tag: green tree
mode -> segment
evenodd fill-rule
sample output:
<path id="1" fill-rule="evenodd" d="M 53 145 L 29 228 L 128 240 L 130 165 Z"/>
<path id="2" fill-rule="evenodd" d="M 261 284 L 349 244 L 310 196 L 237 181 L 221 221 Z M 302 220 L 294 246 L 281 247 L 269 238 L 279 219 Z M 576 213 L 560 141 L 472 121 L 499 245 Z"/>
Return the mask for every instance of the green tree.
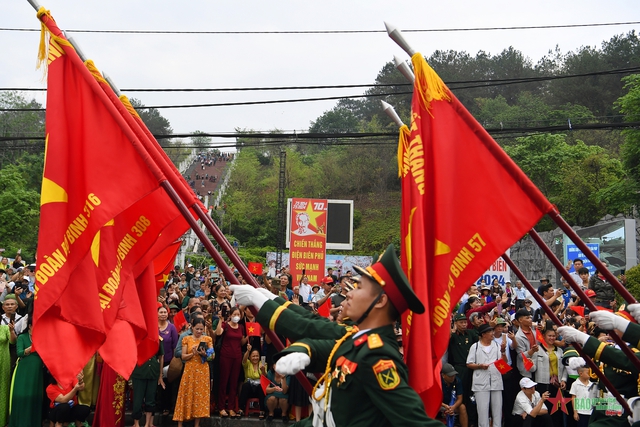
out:
<path id="1" fill-rule="evenodd" d="M 159 110 L 155 108 L 148 108 L 139 100 L 131 97 L 130 102 L 136 110 L 151 133 L 158 138 L 159 135 L 171 135 L 173 132 L 169 120 L 162 116 Z"/>
<path id="2" fill-rule="evenodd" d="M 542 134 L 517 139 L 517 144 L 505 147 L 505 150 L 551 202 L 557 205 L 564 218 L 571 224 L 585 226 L 592 225 L 607 213 L 614 214 L 607 206 L 600 202 L 606 198 L 608 189 L 618 183 L 624 175 L 621 163 L 616 159 L 609 158 L 602 147 L 589 146 L 578 140 L 575 145 L 567 144 L 565 135 Z M 540 228 L 551 227 L 550 222 L 542 223 Z"/>
<path id="3" fill-rule="evenodd" d="M 206 134 L 205 133 L 197 130 L 191 134 L 194 135 L 190 138 L 192 143 L 192 144 L 200 149 L 204 149 L 209 147 L 211 143 L 212 137 L 202 136 Z"/>
<path id="4" fill-rule="evenodd" d="M 40 195 L 35 191 L 30 189 L 18 166 L 14 165 L 6 165 L 0 172 L 0 218 L 0 233 L 3 247 L 7 249 L 8 253 L 15 253 L 18 249 L 22 249 L 25 258 L 33 260 L 37 244 Z"/>
<path id="5" fill-rule="evenodd" d="M 610 196 L 629 209 L 639 204 L 640 200 L 640 131 L 633 129 L 628 129 L 623 132 L 625 140 L 621 148 L 621 157 L 626 173 L 626 182 L 612 188 Z M 640 74 L 634 74 L 623 79 L 627 93 L 618 99 L 616 106 L 625 116 L 625 121 L 630 122 L 636 122 L 640 120 Z"/>
<path id="6" fill-rule="evenodd" d="M 44 145 L 40 139 L 44 136 L 44 111 L 0 111 L 0 137 L 7 138 L 7 140 L 0 142 L 0 167 L 8 163 L 15 163 L 24 153 L 42 155 Z M 0 108 L 7 109 L 39 109 L 43 106 L 32 99 L 28 100 L 21 94 L 17 92 L 0 92 Z"/>

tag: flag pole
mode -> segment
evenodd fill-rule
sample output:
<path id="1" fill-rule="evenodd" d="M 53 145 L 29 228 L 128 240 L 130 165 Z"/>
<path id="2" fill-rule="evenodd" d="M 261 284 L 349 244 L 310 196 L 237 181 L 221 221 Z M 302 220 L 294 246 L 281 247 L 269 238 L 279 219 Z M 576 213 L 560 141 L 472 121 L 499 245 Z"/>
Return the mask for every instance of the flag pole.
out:
<path id="1" fill-rule="evenodd" d="M 388 103 L 384 101 L 381 101 L 382 108 L 385 113 L 386 114 L 391 118 L 398 127 L 400 127 L 404 126 L 404 124 L 393 107 Z"/>
<path id="2" fill-rule="evenodd" d="M 177 194 L 175 190 L 168 180 L 172 178 L 173 172 L 162 167 L 166 164 L 159 157 L 157 150 L 150 149 L 149 144 L 145 144 L 147 138 L 140 130 L 136 124 L 134 119 L 117 97 L 115 93 L 107 90 L 91 76 L 94 82 L 100 86 L 102 91 L 95 91 L 108 99 L 102 101 L 112 113 L 118 123 L 125 133 L 132 132 L 139 144 L 133 144 L 139 154 L 141 154 L 147 165 L 153 164 L 154 167 L 150 167 L 153 173 L 157 169 L 161 174 L 154 173 L 159 180 L 159 184 L 163 187 L 169 196 L 215 261 L 219 264 L 224 275 L 231 282 L 235 284 L 240 284 L 211 242 L 200 228 L 181 198 L 174 198 Z M 73 46 L 77 54 L 79 47 L 76 40 L 68 40 Z M 82 60 L 79 54 L 77 55 L 71 55 L 70 58 Z M 86 70 L 84 63 L 79 68 Z M 116 109 L 114 113 L 109 106 Z"/>
<path id="3" fill-rule="evenodd" d="M 197 214 L 247 282 L 258 288 L 257 283 L 226 238 L 211 218 L 204 210 L 200 202 L 191 191 L 187 189 L 182 177 L 172 164 L 153 136 L 141 120 L 138 122 L 126 109 L 121 100 L 117 96 L 115 92 L 119 92 L 112 80 L 106 85 L 97 83 L 102 89 L 101 93 L 107 97 L 110 105 L 114 107 L 125 122 L 125 126 L 136 135 L 144 147 L 140 147 L 146 156 L 141 154 L 148 166 L 151 161 L 152 165 L 164 172 L 164 180 L 160 183 L 209 253 L 222 270 L 224 276 L 233 284 L 240 284 L 239 280 L 233 275 L 232 271 L 192 216 L 185 204 L 184 199 L 193 202 L 192 207 Z M 265 332 L 278 350 L 282 350 L 284 345 L 273 331 L 267 329 Z M 304 374 L 300 372 L 295 376 L 310 395 L 313 387 Z M 257 310 L 251 306 L 252 313 L 257 317 Z"/>
<path id="4" fill-rule="evenodd" d="M 399 29 L 390 23 L 384 22 L 385 27 L 389 37 L 395 41 L 411 58 L 416 52 L 410 45 L 406 40 Z"/>
<path id="5" fill-rule="evenodd" d="M 508 255 L 504 254 L 501 256 L 510 267 L 514 273 L 530 292 L 534 299 L 538 302 L 540 306 L 549 316 L 553 323 L 559 326 L 564 325 L 533 287 L 521 271 L 510 258 Z M 582 346 L 577 343 L 574 343 L 574 347 L 589 366 L 592 372 L 594 372 L 625 410 L 629 413 L 631 413 L 630 409 L 626 401 L 615 388 L 604 374 L 592 360 L 589 356 L 585 354 Z"/>
<path id="6" fill-rule="evenodd" d="M 569 283 L 572 284 L 579 288 L 560 261 L 533 228 L 529 233 L 529 234 L 544 253 L 554 266 Z M 632 362 L 639 371 L 640 369 L 640 361 L 622 339 L 613 330 L 610 333 L 611 338 L 618 344 L 627 357 L 629 357 Z M 580 288 L 579 291 L 576 292 L 580 298 L 591 311 L 596 311 L 597 308 L 584 293 Z"/>
<path id="7" fill-rule="evenodd" d="M 573 242 L 592 263 L 598 271 L 604 275 L 607 280 L 623 298 L 628 304 L 637 303 L 637 301 L 630 293 L 608 269 L 601 261 L 588 247 L 571 227 L 564 219 L 557 210 L 552 210 L 554 211 L 547 213 L 560 228 Z"/>
<path id="8" fill-rule="evenodd" d="M 415 76 L 414 74 L 407 63 L 398 57 L 399 56 L 394 55 L 394 61 L 396 69 L 409 81 L 413 84 L 415 80 Z"/>

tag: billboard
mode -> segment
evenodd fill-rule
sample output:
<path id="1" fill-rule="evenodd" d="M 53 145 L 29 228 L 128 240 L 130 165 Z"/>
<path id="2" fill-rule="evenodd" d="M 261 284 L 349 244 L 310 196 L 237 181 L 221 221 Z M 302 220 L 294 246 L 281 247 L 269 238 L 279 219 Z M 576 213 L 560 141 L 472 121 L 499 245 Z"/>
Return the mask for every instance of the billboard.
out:
<path id="1" fill-rule="evenodd" d="M 353 214 L 354 208 L 352 200 L 341 200 L 329 199 L 324 201 L 326 204 L 326 249 L 341 250 L 353 250 Z M 287 204 L 287 214 L 286 247 L 291 249 L 290 242 L 290 238 L 292 226 L 295 228 L 295 223 L 292 222 L 292 199 L 288 199 Z"/>
<path id="2" fill-rule="evenodd" d="M 294 198 L 292 200 L 289 226 L 290 256 L 290 273 L 295 283 L 299 282 L 303 273 L 308 277 L 310 282 L 317 283 L 325 274 L 325 268 L 327 217 L 327 200 Z"/>
<path id="3" fill-rule="evenodd" d="M 349 271 L 356 274 L 353 267 L 355 265 L 365 268 L 373 263 L 373 257 L 369 256 L 343 255 L 330 255 L 325 256 L 325 273 L 327 268 L 331 268 L 334 270 L 334 274 L 339 277 L 346 274 Z M 273 278 L 277 273 L 275 268 L 276 258 L 276 252 L 267 252 L 266 256 L 266 260 L 269 270 L 268 275 Z M 290 266 L 289 253 L 283 252 L 282 255 L 282 266 Z M 310 280 L 309 284 L 317 284 Z"/>
<path id="4" fill-rule="evenodd" d="M 580 229 L 576 231 L 581 240 L 586 243 L 589 247 L 598 248 L 597 255 L 601 261 L 605 262 L 608 268 L 614 275 L 618 275 L 636 265 L 637 261 L 636 238 L 636 221 L 633 219 L 619 219 L 610 222 Z M 582 253 L 576 250 L 574 243 L 565 235 L 563 235 L 563 244 L 564 260 L 565 264 L 569 261 L 578 258 L 587 259 Z M 591 273 L 596 270 L 590 267 Z"/>
<path id="5" fill-rule="evenodd" d="M 500 285 L 504 287 L 507 281 L 510 281 L 511 270 L 507 263 L 501 258 L 498 258 L 486 271 L 483 275 L 479 277 L 476 283 L 477 286 L 480 286 L 482 280 L 484 280 L 487 286 L 492 286 L 493 280 L 497 279 Z M 509 255 L 510 251 L 507 250 L 506 254 Z"/>

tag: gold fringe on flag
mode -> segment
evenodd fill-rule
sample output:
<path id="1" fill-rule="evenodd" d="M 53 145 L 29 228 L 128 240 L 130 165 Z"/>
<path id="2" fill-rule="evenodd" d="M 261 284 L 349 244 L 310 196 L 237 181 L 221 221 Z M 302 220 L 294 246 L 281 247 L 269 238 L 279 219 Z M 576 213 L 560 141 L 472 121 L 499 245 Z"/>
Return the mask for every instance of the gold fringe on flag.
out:
<path id="1" fill-rule="evenodd" d="M 88 59 L 84 63 L 87 68 L 94 77 L 99 83 L 103 83 L 108 85 L 108 83 L 97 68 L 92 60 Z"/>
<path id="2" fill-rule="evenodd" d="M 430 104 L 433 100 L 437 101 L 442 100 L 450 101 L 451 97 L 447 86 L 432 68 L 428 64 L 422 55 L 418 52 L 412 56 L 412 62 L 414 69 L 415 76 L 414 89 L 419 95 L 421 104 L 426 111 L 430 111 Z"/>
<path id="3" fill-rule="evenodd" d="M 130 102 L 127 96 L 125 95 L 120 95 L 119 98 L 127 110 L 132 116 L 140 118 L 139 114 L 137 112 Z"/>
<path id="4" fill-rule="evenodd" d="M 43 69 L 43 79 L 46 78 L 48 63 L 47 59 L 49 55 L 49 42 L 52 38 L 57 44 L 69 47 L 73 49 L 73 45 L 64 38 L 54 35 L 43 22 L 43 18 L 45 15 L 54 22 L 49 10 L 47 10 L 41 6 L 37 13 L 37 17 L 41 22 L 41 29 L 37 63 L 36 69 Z"/>
<path id="5" fill-rule="evenodd" d="M 405 177 L 409 170 L 408 150 L 410 131 L 407 125 L 402 125 L 399 130 L 399 138 L 397 155 L 398 169 L 398 174 L 399 178 Z"/>

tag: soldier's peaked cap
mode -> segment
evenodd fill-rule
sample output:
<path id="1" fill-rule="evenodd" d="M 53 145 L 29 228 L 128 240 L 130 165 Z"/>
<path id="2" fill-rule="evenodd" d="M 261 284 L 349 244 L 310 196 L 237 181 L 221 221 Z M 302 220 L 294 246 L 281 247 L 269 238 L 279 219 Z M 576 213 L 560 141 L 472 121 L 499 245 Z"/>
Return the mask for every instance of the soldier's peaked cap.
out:
<path id="1" fill-rule="evenodd" d="M 374 264 L 364 269 L 358 266 L 353 267 L 360 274 L 367 277 L 380 285 L 397 311 L 401 314 L 408 309 L 418 314 L 422 314 L 425 310 L 424 306 L 412 289 L 406 276 L 403 271 L 397 257 L 392 243 Z"/>

